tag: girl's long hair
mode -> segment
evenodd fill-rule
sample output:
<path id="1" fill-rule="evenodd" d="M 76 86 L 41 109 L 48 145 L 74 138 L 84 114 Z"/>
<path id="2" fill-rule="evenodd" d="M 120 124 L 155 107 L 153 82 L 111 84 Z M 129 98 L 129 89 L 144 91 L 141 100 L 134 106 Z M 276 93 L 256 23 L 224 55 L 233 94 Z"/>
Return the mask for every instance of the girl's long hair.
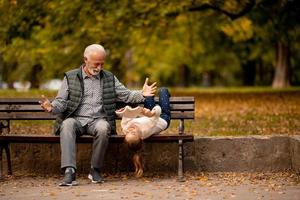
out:
<path id="1" fill-rule="evenodd" d="M 137 136 L 133 139 L 134 138 L 125 137 L 125 143 L 127 144 L 128 148 L 134 152 L 133 158 L 132 158 L 135 169 L 136 178 L 137 177 L 141 177 L 143 173 L 143 164 L 142 160 L 141 151 L 143 144 L 143 139 Z"/>

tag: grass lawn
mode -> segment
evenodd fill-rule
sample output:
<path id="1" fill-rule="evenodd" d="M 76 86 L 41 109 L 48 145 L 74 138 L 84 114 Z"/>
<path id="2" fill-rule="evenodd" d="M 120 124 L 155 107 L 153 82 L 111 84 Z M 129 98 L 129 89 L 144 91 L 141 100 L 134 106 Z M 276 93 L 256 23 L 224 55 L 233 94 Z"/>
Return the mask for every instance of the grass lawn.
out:
<path id="1" fill-rule="evenodd" d="M 290 88 L 282 90 L 276 90 L 269 88 L 188 88 L 172 88 L 171 91 L 172 96 L 195 96 L 196 100 L 196 109 L 195 120 L 186 122 L 186 131 L 195 135 L 211 136 L 216 135 L 228 135 L 232 136 L 251 135 L 263 135 L 286 134 L 291 135 L 300 134 L 300 88 Z M 12 131 L 16 133 L 21 133 L 25 134 L 31 132 L 39 134 L 49 134 L 52 130 L 52 122 L 17 121 L 12 123 Z M 40 97 L 41 93 L 54 98 L 56 92 L 33 90 L 29 92 L 18 92 L 10 90 L 0 90 L 0 97 Z M 164 132 L 169 133 L 177 131 L 178 121 L 172 121 L 169 129 Z"/>

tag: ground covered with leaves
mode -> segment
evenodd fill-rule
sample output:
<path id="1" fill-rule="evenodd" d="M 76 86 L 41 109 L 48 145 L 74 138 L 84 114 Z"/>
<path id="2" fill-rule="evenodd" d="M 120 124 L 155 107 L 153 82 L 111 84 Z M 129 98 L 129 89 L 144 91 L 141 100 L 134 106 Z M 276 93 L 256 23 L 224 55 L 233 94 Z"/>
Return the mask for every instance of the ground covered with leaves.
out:
<path id="1" fill-rule="evenodd" d="M 284 199 L 295 200 L 299 199 L 300 193 L 300 185 L 299 176 L 290 172 L 283 172 L 279 173 L 185 173 L 185 182 L 177 182 L 176 174 L 148 174 L 144 177 L 139 179 L 134 178 L 132 174 L 104 174 L 106 182 L 100 185 L 91 184 L 85 175 L 79 175 L 77 179 L 79 183 L 79 186 L 69 187 L 57 187 L 63 176 L 50 176 L 18 175 L 7 177 L 0 182 L 0 195 L 1 199 L 20 199 L 24 200 L 31 199 L 101 199 L 158 199 L 232 199 Z"/>
<path id="2" fill-rule="evenodd" d="M 186 130 L 193 133 L 195 135 L 205 135 L 209 136 L 222 135 L 238 136 L 243 135 L 280 135 L 278 134 L 291 135 L 300 134 L 300 106 L 299 102 L 300 98 L 300 92 L 296 91 L 258 92 L 253 91 L 247 92 L 204 92 L 200 93 L 194 92 L 189 93 L 187 92 L 184 94 L 191 96 L 195 96 L 196 102 L 196 112 L 194 121 L 186 123 Z M 181 92 L 175 94 L 181 95 Z"/>
<path id="3" fill-rule="evenodd" d="M 237 136 L 248 135 L 280 135 L 278 134 L 291 135 L 300 134 L 300 89 L 285 90 L 255 89 L 248 90 L 242 89 L 228 90 L 224 89 L 220 91 L 216 90 L 182 89 L 171 89 L 172 96 L 194 96 L 196 101 L 195 116 L 195 120 L 187 120 L 185 124 L 186 132 L 196 135 L 214 136 L 223 135 Z M 48 134 L 52 132 L 52 122 L 38 121 L 13 121 L 11 129 L 13 133 L 22 134 L 34 133 L 37 134 Z M 0 93 L 0 97 L 37 97 L 46 92 L 38 91 L 33 91 L 28 93 L 4 92 Z M 176 133 L 178 130 L 178 120 L 173 120 L 169 129 L 164 133 Z M 49 92 L 45 94 L 51 97 L 55 96 L 55 92 Z"/>

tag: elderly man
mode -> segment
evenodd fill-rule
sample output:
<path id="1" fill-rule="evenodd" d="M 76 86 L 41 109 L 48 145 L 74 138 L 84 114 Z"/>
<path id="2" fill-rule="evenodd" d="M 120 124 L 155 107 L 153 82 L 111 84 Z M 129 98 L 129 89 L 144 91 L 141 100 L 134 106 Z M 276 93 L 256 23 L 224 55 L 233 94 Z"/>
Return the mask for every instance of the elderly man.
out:
<path id="1" fill-rule="evenodd" d="M 91 167 L 88 178 L 94 183 L 102 183 L 103 179 L 101 175 L 101 169 L 103 165 L 104 156 L 108 145 L 108 136 L 115 133 L 116 129 L 115 120 L 116 100 L 121 100 L 127 103 L 136 103 L 143 102 L 146 96 L 153 96 L 156 91 L 156 82 L 149 86 L 147 78 L 141 91 L 132 91 L 128 89 L 109 71 L 103 70 L 106 56 L 106 51 L 101 45 L 93 44 L 85 48 L 84 55 L 84 64 L 77 69 L 66 72 L 63 81 L 62 85 L 55 99 L 51 102 L 43 96 L 43 100 L 40 101 L 41 106 L 45 111 L 57 114 L 57 118 L 54 130 L 56 134 L 60 134 L 61 156 L 61 168 L 66 171 L 61 186 L 69 186 L 76 185 L 76 137 L 85 134 L 93 136 L 94 138 L 92 150 Z"/>

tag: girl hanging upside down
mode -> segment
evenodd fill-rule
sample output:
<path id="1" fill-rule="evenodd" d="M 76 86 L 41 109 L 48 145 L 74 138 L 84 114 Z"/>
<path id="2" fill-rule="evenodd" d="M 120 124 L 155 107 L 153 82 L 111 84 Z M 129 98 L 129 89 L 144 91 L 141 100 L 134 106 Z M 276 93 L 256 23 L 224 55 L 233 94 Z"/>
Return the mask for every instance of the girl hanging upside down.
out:
<path id="1" fill-rule="evenodd" d="M 142 159 L 139 151 L 142 147 L 143 140 L 168 128 L 170 121 L 170 105 L 169 100 L 170 94 L 166 88 L 161 88 L 159 91 L 159 105 L 155 105 L 154 97 L 146 97 L 144 103 L 144 107 L 139 106 L 134 108 L 127 106 L 116 111 L 116 114 L 122 118 L 121 125 L 122 130 L 125 135 L 125 142 L 132 151 L 134 151 L 133 161 L 135 169 L 135 173 L 136 177 L 141 177 L 143 174 L 143 168 Z"/>

